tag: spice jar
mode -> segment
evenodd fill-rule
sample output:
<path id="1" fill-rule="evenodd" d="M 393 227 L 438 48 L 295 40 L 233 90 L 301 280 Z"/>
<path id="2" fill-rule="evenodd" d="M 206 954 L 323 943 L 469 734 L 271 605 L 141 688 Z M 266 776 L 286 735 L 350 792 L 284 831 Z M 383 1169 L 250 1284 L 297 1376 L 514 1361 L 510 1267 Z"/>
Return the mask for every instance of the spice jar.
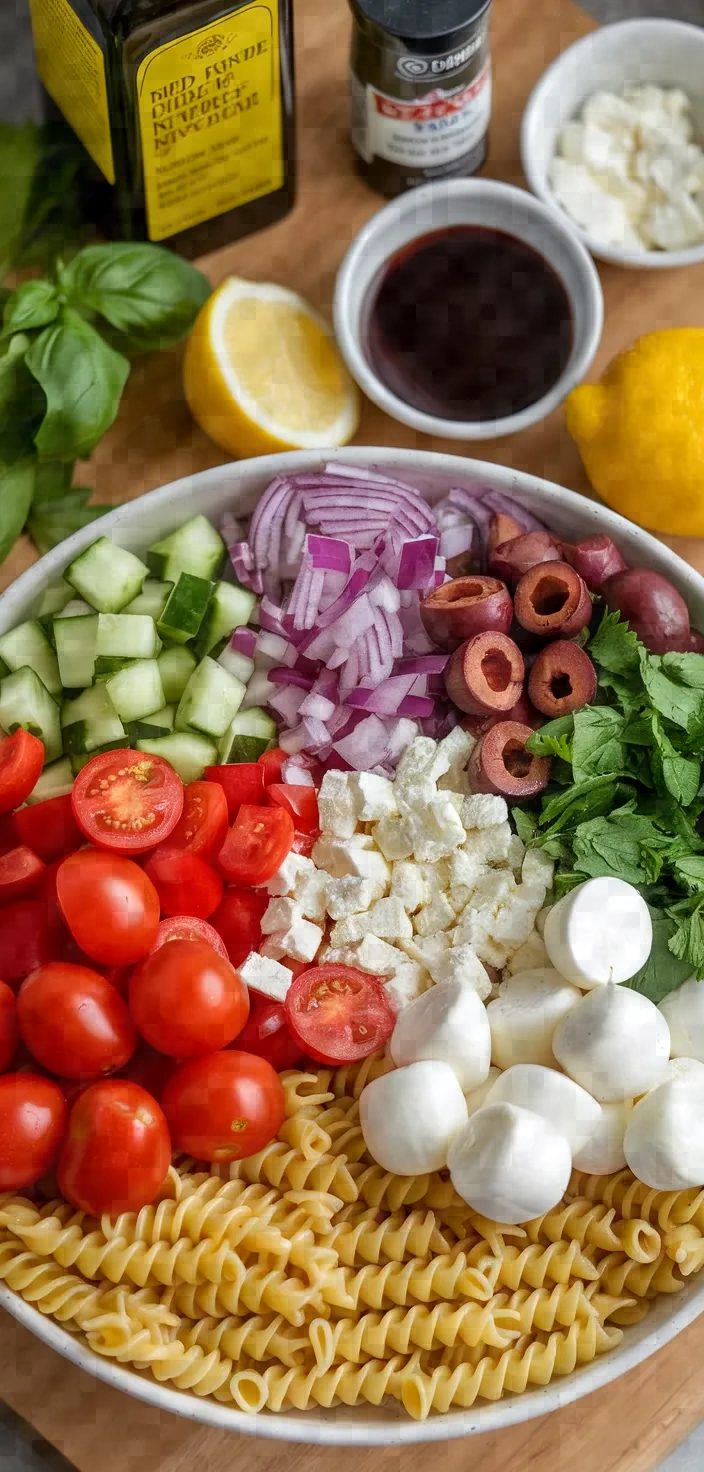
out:
<path id="1" fill-rule="evenodd" d="M 354 17 L 350 69 L 352 137 L 362 174 L 379 192 L 391 196 L 438 178 L 466 176 L 477 172 L 486 158 L 491 99 L 491 77 L 488 29 L 491 0 L 349 0 Z"/>

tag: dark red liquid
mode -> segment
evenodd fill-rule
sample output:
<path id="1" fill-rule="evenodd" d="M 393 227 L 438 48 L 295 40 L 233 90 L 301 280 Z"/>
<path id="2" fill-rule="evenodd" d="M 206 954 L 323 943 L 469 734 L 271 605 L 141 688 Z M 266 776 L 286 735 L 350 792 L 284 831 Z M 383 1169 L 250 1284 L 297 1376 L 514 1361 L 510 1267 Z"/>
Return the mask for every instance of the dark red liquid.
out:
<path id="1" fill-rule="evenodd" d="M 572 311 L 566 289 L 556 272 L 535 249 L 508 234 L 484 227 L 456 226 L 418 238 L 387 262 L 371 294 L 367 324 L 367 356 L 376 374 L 395 395 L 414 408 L 450 420 L 487 421 L 511 415 L 535 403 L 559 380 L 573 347 Z"/>

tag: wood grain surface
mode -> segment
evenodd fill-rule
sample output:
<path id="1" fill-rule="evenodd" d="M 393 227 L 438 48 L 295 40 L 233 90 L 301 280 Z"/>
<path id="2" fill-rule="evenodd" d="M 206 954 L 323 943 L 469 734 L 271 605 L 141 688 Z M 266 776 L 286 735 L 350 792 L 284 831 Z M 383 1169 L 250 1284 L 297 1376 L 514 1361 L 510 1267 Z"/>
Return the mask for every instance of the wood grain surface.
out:
<path id="1" fill-rule="evenodd" d="M 704 1378 L 698 1368 L 704 1353 L 704 1322 L 700 1322 L 625 1378 L 571 1407 L 518 1428 L 435 1449 L 339 1449 L 331 1454 L 339 1472 L 374 1472 L 403 1462 L 404 1472 L 420 1472 L 432 1455 L 451 1472 L 471 1466 L 474 1472 L 561 1472 L 570 1465 L 582 1472 L 651 1472 L 704 1415 Z M 298 289 L 329 315 L 337 267 L 353 235 L 381 202 L 355 174 L 348 135 L 346 74 L 349 24 L 345 0 L 295 0 L 299 114 L 300 194 L 296 209 L 283 223 L 200 262 L 214 285 L 231 273 L 279 282 Z M 284 1464 L 288 1472 L 323 1472 L 332 1460 L 330 1451 L 242 1438 L 196 1426 L 122 1396 L 54 1355 L 4 1313 L 0 1317 L 0 1394 L 84 1472 L 226 1472 L 236 1458 L 241 1472 L 266 1472 Z M 192 424 L 181 392 L 179 351 L 143 359 L 134 369 L 118 420 L 80 476 L 107 503 L 131 498 L 182 475 L 221 463 L 225 457 Z M 552 58 L 593 26 L 568 0 L 494 0 L 492 31 L 496 82 L 488 174 L 522 185 L 518 145 L 520 119 L 529 90 Z M 704 325 L 704 268 L 636 273 L 600 267 L 606 302 L 606 326 L 594 373 L 641 332 L 672 325 Z M 560 409 L 545 422 L 520 435 L 467 448 L 468 454 L 521 468 L 584 492 L 589 490 Z M 463 451 L 461 444 L 420 436 L 366 403 L 357 443 Z M 22 542 L 0 570 L 0 588 L 33 560 L 29 544 Z M 670 543 L 704 572 L 704 543 L 679 540 Z"/>

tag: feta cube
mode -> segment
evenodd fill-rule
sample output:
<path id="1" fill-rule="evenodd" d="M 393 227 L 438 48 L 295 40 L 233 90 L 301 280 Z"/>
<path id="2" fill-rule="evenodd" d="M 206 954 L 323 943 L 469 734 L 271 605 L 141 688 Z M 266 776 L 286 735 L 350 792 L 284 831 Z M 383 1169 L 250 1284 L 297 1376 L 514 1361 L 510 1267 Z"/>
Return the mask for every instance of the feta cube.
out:
<path id="1" fill-rule="evenodd" d="M 262 940 L 260 946 L 260 955 L 274 961 L 282 961 L 287 954 L 286 947 L 282 940 L 287 932 L 279 931 L 266 935 Z"/>
<path id="2" fill-rule="evenodd" d="M 401 757 L 397 767 L 395 782 L 395 790 L 397 803 L 401 804 L 399 800 L 407 801 L 415 790 L 429 783 L 434 787 L 438 776 L 447 770 L 449 762 L 439 751 L 439 745 L 430 738 L 421 736 L 416 738 L 405 751 Z"/>
<path id="3" fill-rule="evenodd" d="M 309 962 L 314 959 L 323 940 L 324 930 L 310 921 L 300 918 L 293 923 L 286 931 L 276 933 L 277 942 L 283 947 L 284 954 L 297 961 Z"/>
<path id="4" fill-rule="evenodd" d="M 391 815 L 396 815 L 397 805 L 392 782 L 386 777 L 367 772 L 350 773 L 350 787 L 358 819 L 363 822 L 374 822 Z"/>
<path id="5" fill-rule="evenodd" d="M 347 876 L 339 879 L 328 879 L 326 886 L 326 906 L 328 915 L 335 921 L 339 921 L 355 914 L 366 912 L 376 898 L 380 897 L 379 885 L 374 885 L 371 881 L 354 876 Z"/>
<path id="6" fill-rule="evenodd" d="M 438 743 L 436 759 L 430 773 L 435 778 L 439 789 L 458 788 L 463 791 L 469 791 L 466 770 L 467 762 L 476 743 L 476 738 L 458 724 L 449 734 Z"/>
<path id="7" fill-rule="evenodd" d="M 428 887 L 423 871 L 415 862 L 408 860 L 394 862 L 392 869 L 391 896 L 397 897 L 403 905 L 405 910 L 412 913 L 421 907 L 429 898 Z"/>
<path id="8" fill-rule="evenodd" d="M 326 916 L 327 896 L 327 889 L 330 881 L 324 871 L 318 870 L 303 873 L 294 885 L 294 898 L 300 907 L 301 913 L 305 918 L 319 923 L 323 922 Z"/>
<path id="9" fill-rule="evenodd" d="M 508 818 L 508 807 L 503 797 L 487 794 L 473 794 L 465 799 L 462 812 L 462 819 L 466 830 L 490 828 L 506 822 Z"/>
<path id="10" fill-rule="evenodd" d="M 265 957 L 252 951 L 238 969 L 239 974 L 248 987 L 268 997 L 274 1001 L 283 1002 L 293 979 L 293 975 L 290 969 L 282 965 L 275 959 Z"/>
<path id="11" fill-rule="evenodd" d="M 507 965 L 507 970 L 510 975 L 521 971 L 549 967 L 551 964 L 542 938 L 538 931 L 534 929 L 523 944 L 518 947 L 509 958 Z"/>
<path id="12" fill-rule="evenodd" d="M 322 835 L 313 847 L 312 856 L 315 865 L 334 878 L 340 878 L 358 872 L 355 866 L 356 857 L 361 852 L 374 849 L 374 843 L 371 835 L 361 834 L 354 834 L 349 838 L 344 840 Z"/>
<path id="13" fill-rule="evenodd" d="M 338 949 L 346 946 L 358 944 L 371 928 L 368 913 L 357 913 L 349 916 L 337 922 L 331 929 L 329 933 L 329 940 L 332 947 Z"/>
<path id="14" fill-rule="evenodd" d="M 515 871 L 520 872 L 525 852 L 525 845 L 517 834 L 513 834 L 509 842 L 509 848 L 507 856 L 507 863 L 510 868 Z"/>
<path id="15" fill-rule="evenodd" d="M 299 920 L 303 918 L 301 909 L 292 897 L 278 897 L 270 900 L 261 922 L 261 930 L 264 935 L 271 934 L 277 931 L 284 931 L 288 929 Z"/>
<path id="16" fill-rule="evenodd" d="M 422 907 L 414 917 L 413 923 L 416 934 L 426 936 L 437 931 L 442 931 L 455 924 L 455 913 L 444 893 L 438 892 L 429 903 Z"/>
<path id="17" fill-rule="evenodd" d="M 399 965 L 395 973 L 384 982 L 385 993 L 395 1011 L 399 1012 L 427 988 L 427 973 L 412 961 L 408 961 L 405 965 Z"/>
<path id="18" fill-rule="evenodd" d="M 448 861 L 449 867 L 449 877 L 451 889 L 463 887 L 472 891 L 478 882 L 488 871 L 488 865 L 484 857 L 465 844 L 451 855 Z"/>
<path id="19" fill-rule="evenodd" d="M 408 957 L 404 951 L 373 935 L 367 933 L 355 949 L 356 960 L 350 964 L 357 965 L 360 969 L 379 975 L 394 975 L 397 969 L 408 964 Z"/>
<path id="20" fill-rule="evenodd" d="M 416 935 L 412 941 L 405 941 L 400 944 L 408 957 L 430 973 L 434 977 L 434 969 L 438 960 L 451 948 L 451 941 L 449 932 L 435 932 L 427 936 Z"/>
<path id="21" fill-rule="evenodd" d="M 349 859 L 352 873 L 360 878 L 366 879 L 384 892 L 388 889 L 391 877 L 390 867 L 382 853 L 378 850 L 350 850 Z"/>
<path id="22" fill-rule="evenodd" d="M 407 823 L 404 818 L 389 815 L 376 824 L 373 830 L 374 839 L 385 858 L 389 861 L 399 861 L 410 857 L 413 852 L 413 839 Z"/>
<path id="23" fill-rule="evenodd" d="M 470 945 L 466 944 L 449 949 L 437 959 L 432 973 L 434 981 L 438 983 L 449 980 L 456 980 L 476 991 L 483 1001 L 491 994 L 492 983 L 483 965 Z"/>
<path id="24" fill-rule="evenodd" d="M 465 841 L 466 835 L 462 821 L 455 807 L 446 797 L 441 796 L 426 805 L 418 814 L 413 826 L 414 848 L 414 857 L 419 861 L 435 861 L 448 855 Z"/>
<path id="25" fill-rule="evenodd" d="M 478 830 L 472 830 L 468 832 L 463 846 L 465 850 L 475 855 L 480 856 L 489 864 L 505 864 L 508 859 L 512 835 L 509 823 L 508 821 Z"/>
<path id="26" fill-rule="evenodd" d="M 354 796 L 350 781 L 351 774 L 343 771 L 332 770 L 325 773 L 318 794 L 318 805 L 320 826 L 324 833 L 343 839 L 351 837 L 354 833 L 357 825 L 357 815 Z"/>
<path id="27" fill-rule="evenodd" d="M 280 896 L 293 894 L 297 880 L 304 874 L 314 872 L 314 862 L 309 858 L 291 851 L 287 856 L 274 876 L 264 887 L 270 896 Z"/>
<path id="28" fill-rule="evenodd" d="M 355 914 L 336 923 L 330 934 L 330 943 L 335 947 L 358 943 L 366 933 L 381 939 L 392 940 L 409 939 L 413 936 L 412 924 L 401 903 L 397 898 L 383 898 L 376 901 L 366 914 Z"/>
<path id="29" fill-rule="evenodd" d="M 542 850 L 535 848 L 528 848 L 525 853 L 522 866 L 522 878 L 524 883 L 542 886 L 546 892 L 552 887 L 554 871 L 554 862 Z"/>

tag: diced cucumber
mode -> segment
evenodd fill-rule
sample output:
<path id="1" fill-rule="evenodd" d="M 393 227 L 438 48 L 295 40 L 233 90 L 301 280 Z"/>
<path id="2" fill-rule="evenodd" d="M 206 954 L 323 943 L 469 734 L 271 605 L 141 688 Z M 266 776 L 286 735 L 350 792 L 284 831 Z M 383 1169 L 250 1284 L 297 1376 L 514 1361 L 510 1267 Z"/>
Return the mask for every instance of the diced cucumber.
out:
<path id="1" fill-rule="evenodd" d="M 218 656 L 217 661 L 220 665 L 246 685 L 254 672 L 254 660 L 247 656 L 238 652 L 228 644 Z"/>
<path id="2" fill-rule="evenodd" d="M 89 687 L 94 679 L 98 617 L 95 613 L 79 616 L 67 616 L 65 612 L 54 620 L 54 633 L 60 678 L 63 689 L 81 689 Z"/>
<path id="3" fill-rule="evenodd" d="M 62 685 L 57 658 L 43 629 L 37 621 L 32 620 L 21 624 L 0 638 L 0 655 L 10 671 L 16 670 L 25 666 L 33 668 L 51 694 L 60 697 Z"/>
<path id="4" fill-rule="evenodd" d="M 161 645 L 153 618 L 145 614 L 128 614 L 99 614 L 96 644 L 96 656 L 114 657 L 119 656 L 125 659 L 154 659 L 161 649 Z"/>
<path id="5" fill-rule="evenodd" d="M 96 681 L 105 681 L 114 674 L 128 667 L 135 662 L 132 659 L 118 656 L 101 656 L 96 659 L 94 672 Z"/>
<path id="6" fill-rule="evenodd" d="M 138 740 L 137 749 L 148 754 L 159 756 L 171 764 L 185 784 L 200 779 L 206 767 L 217 764 L 217 749 L 214 743 L 198 733 L 174 732 L 160 738 Z"/>
<path id="7" fill-rule="evenodd" d="M 168 705 L 146 718 L 129 723 L 128 730 L 131 745 L 136 746 L 139 739 L 157 738 L 171 731 L 173 727 L 176 708 L 174 705 Z"/>
<path id="8" fill-rule="evenodd" d="M 181 573 L 169 598 L 163 613 L 157 624 L 158 632 L 163 638 L 183 645 L 197 634 L 206 612 L 211 597 L 215 587 L 214 583 L 189 573 Z"/>
<path id="9" fill-rule="evenodd" d="M 59 707 L 35 671 L 26 666 L 4 677 L 0 683 L 0 728 L 10 734 L 20 726 L 40 737 L 44 745 L 46 764 L 51 763 L 61 755 L 63 750 Z"/>
<path id="10" fill-rule="evenodd" d="M 30 805 L 54 798 L 71 794 L 73 782 L 73 774 L 69 758 L 63 757 L 45 766 L 35 786 L 25 801 Z"/>
<path id="11" fill-rule="evenodd" d="M 267 702 L 281 688 L 269 680 L 267 671 L 256 668 L 248 684 L 246 693 L 243 703 L 243 709 L 258 708 Z"/>
<path id="12" fill-rule="evenodd" d="M 126 606 L 124 614 L 146 614 L 152 617 L 155 622 L 161 617 L 173 587 L 172 583 L 147 579 L 144 584 L 141 593 Z"/>
<path id="13" fill-rule="evenodd" d="M 149 720 L 151 724 L 167 730 L 173 730 L 176 711 L 176 704 L 170 703 L 165 705 L 159 710 L 149 716 Z"/>
<path id="14" fill-rule="evenodd" d="M 95 612 L 91 605 L 84 600 L 77 598 L 73 598 L 64 608 L 61 612 L 61 617 L 67 618 L 69 617 L 94 616 Z"/>
<path id="15" fill-rule="evenodd" d="M 64 702 L 61 713 L 65 750 L 71 754 L 93 753 L 100 748 L 126 742 L 126 733 L 122 722 L 111 701 L 105 684 L 97 684 L 74 699 Z"/>
<path id="16" fill-rule="evenodd" d="M 106 684 L 106 690 L 118 714 L 123 721 L 136 721 L 164 707 L 165 699 L 157 661 L 153 659 L 135 660 L 135 661 L 109 679 Z"/>
<path id="17" fill-rule="evenodd" d="M 277 739 L 277 727 L 272 718 L 261 709 L 255 708 L 245 711 L 241 710 L 236 714 L 227 731 L 217 745 L 220 764 L 257 760 L 259 756 L 276 745 Z"/>
<path id="18" fill-rule="evenodd" d="M 0 680 L 10 673 L 9 667 L 5 663 L 1 658 L 0 660 Z"/>
<path id="19" fill-rule="evenodd" d="M 222 563 L 226 549 L 222 538 L 205 516 L 197 515 L 168 536 L 154 544 L 148 550 L 146 555 L 149 569 L 155 577 L 176 583 L 181 573 L 189 573 L 203 579 L 210 580 L 216 575 Z"/>
<path id="20" fill-rule="evenodd" d="M 108 743 L 104 746 L 95 751 L 87 753 L 72 753 L 69 759 L 74 777 L 95 757 L 102 754 L 104 752 L 128 748 L 130 744 L 126 736 L 123 739 Z"/>
<path id="21" fill-rule="evenodd" d="M 225 638 L 229 637 L 236 627 L 247 624 L 257 599 L 253 593 L 237 584 L 232 584 L 220 581 L 217 585 L 211 599 L 198 636 L 198 645 L 204 654 L 208 654 Z"/>
<path id="22" fill-rule="evenodd" d="M 66 580 L 99 612 L 110 613 L 119 612 L 139 594 L 149 569 L 132 553 L 121 548 L 105 536 L 100 538 L 70 564 L 65 573 Z"/>
<path id="23" fill-rule="evenodd" d="M 62 578 L 57 584 L 47 587 L 44 592 L 37 613 L 37 618 L 60 613 L 74 597 L 74 589 Z"/>
<path id="24" fill-rule="evenodd" d="M 164 692 L 165 700 L 170 703 L 179 701 L 197 664 L 196 656 L 189 649 L 179 646 L 162 651 L 157 660 Z"/>
<path id="25" fill-rule="evenodd" d="M 245 686 L 216 662 L 206 656 L 199 664 L 191 677 L 178 705 L 175 721 L 175 729 L 182 731 L 195 729 L 216 739 L 223 736 L 239 708 L 245 693 Z"/>

